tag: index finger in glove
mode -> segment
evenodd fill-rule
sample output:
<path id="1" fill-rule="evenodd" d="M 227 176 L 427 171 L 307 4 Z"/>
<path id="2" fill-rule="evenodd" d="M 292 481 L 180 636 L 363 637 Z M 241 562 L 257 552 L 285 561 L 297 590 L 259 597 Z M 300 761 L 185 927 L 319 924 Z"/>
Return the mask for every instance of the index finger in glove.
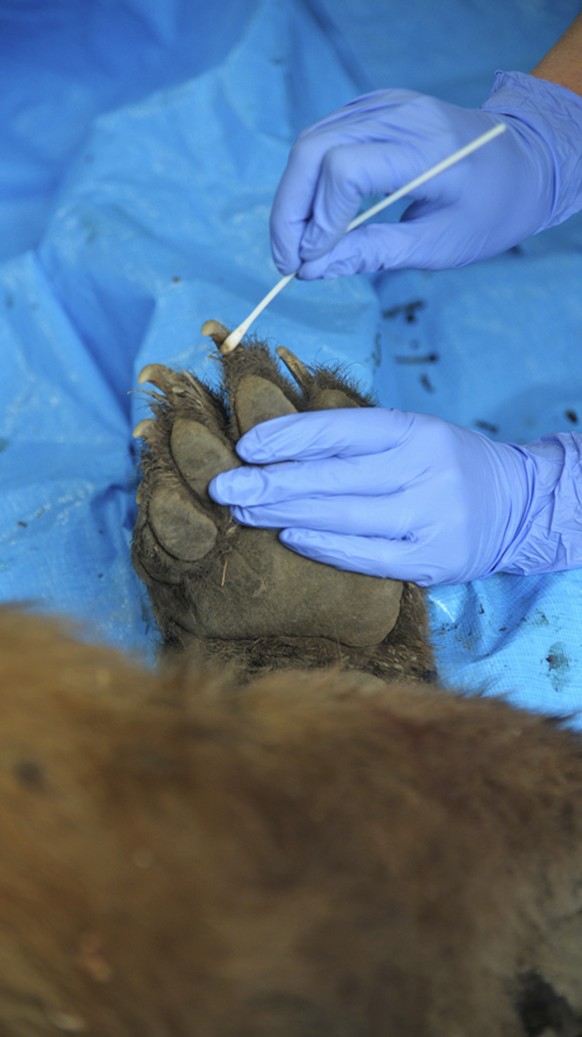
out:
<path id="1" fill-rule="evenodd" d="M 300 136 L 290 153 L 287 165 L 275 194 L 270 216 L 270 231 L 272 255 L 277 268 L 285 274 L 295 272 L 300 264 L 299 248 L 306 226 L 310 219 L 322 162 L 328 149 L 337 143 L 337 130 L 319 132 L 315 127 Z"/>
<path id="2" fill-rule="evenodd" d="M 216 476 L 209 485 L 209 494 L 217 503 L 254 509 L 258 505 L 271 505 L 291 501 L 312 501 L 314 507 L 325 498 L 351 499 L 356 502 L 393 494 L 400 490 L 412 477 L 411 467 L 396 456 L 380 457 L 376 454 L 363 456 L 356 459 L 338 458 L 300 462 L 283 462 L 262 467 L 246 466 L 226 471 Z M 276 521 L 275 526 L 286 525 L 286 521 Z M 339 505 L 340 517 L 343 508 Z"/>
<path id="3" fill-rule="evenodd" d="M 259 424 L 246 433 L 239 441 L 236 448 L 240 458 L 250 463 L 269 463 L 287 460 L 309 460 L 330 458 L 335 456 L 346 457 L 380 453 L 398 444 L 412 428 L 415 416 L 407 412 L 375 408 L 341 409 L 316 411 L 276 418 Z"/>

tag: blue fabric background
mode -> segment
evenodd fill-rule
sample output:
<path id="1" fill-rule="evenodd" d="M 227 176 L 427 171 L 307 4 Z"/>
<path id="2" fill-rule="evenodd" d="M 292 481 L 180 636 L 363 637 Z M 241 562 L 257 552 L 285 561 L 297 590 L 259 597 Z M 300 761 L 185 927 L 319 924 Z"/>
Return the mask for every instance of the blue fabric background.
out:
<path id="1" fill-rule="evenodd" d="M 134 391 L 138 371 L 148 360 L 188 367 L 212 380 L 216 366 L 198 329 L 207 317 L 238 325 L 276 280 L 267 238 L 270 203 L 292 141 L 302 127 L 370 88 L 400 86 L 422 90 L 463 105 L 478 105 L 487 95 L 496 68 L 529 70 L 578 12 L 575 0 L 410 0 L 405 4 L 358 0 L 221 0 L 219 7 L 200 0 L 0 0 L 0 600 L 29 600 L 37 610 L 65 613 L 83 622 L 89 635 L 150 656 L 155 638 L 145 597 L 130 568 L 128 551 L 137 483 L 131 428 L 148 411 L 144 396 Z M 274 344 L 285 343 L 307 361 L 339 360 L 384 403 L 434 413 L 504 440 L 526 442 L 545 432 L 582 428 L 582 385 L 579 377 L 582 330 L 582 218 L 577 217 L 494 260 L 454 272 L 411 272 L 325 283 L 292 284 L 261 317 L 255 330 Z M 509 696 L 512 701 L 554 714 L 575 716 L 582 707 L 581 572 L 539 578 L 502 577 L 430 592 L 433 631 L 442 678 L 450 684 Z"/>

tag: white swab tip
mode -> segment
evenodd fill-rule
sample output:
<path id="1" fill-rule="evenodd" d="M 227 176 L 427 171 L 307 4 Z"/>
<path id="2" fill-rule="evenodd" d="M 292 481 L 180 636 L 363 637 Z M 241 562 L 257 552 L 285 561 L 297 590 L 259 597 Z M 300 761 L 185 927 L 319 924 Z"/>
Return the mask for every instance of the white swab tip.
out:
<path id="1" fill-rule="evenodd" d="M 238 346 L 241 341 L 244 333 L 238 330 L 240 329 L 236 329 L 228 335 L 220 347 L 220 353 L 224 356 L 229 355 Z"/>

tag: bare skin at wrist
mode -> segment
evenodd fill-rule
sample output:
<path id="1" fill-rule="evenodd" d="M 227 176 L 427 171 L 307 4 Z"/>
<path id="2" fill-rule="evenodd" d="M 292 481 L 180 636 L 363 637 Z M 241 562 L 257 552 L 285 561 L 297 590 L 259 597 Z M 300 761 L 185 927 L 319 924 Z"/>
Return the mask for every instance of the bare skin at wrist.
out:
<path id="1" fill-rule="evenodd" d="M 574 21 L 547 54 L 529 74 L 561 85 L 582 96 L 582 14 L 579 14 Z"/>

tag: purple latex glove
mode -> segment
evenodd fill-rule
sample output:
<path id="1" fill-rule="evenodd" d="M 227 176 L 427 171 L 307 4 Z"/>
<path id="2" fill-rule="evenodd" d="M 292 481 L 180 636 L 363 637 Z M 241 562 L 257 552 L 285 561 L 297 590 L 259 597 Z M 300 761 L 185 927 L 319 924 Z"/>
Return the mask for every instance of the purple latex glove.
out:
<path id="1" fill-rule="evenodd" d="M 455 426 L 435 417 L 392 410 L 368 408 L 320 411 L 282 417 L 259 424 L 240 439 L 236 452 L 251 465 L 223 473 L 212 480 L 208 492 L 217 503 L 232 505 L 233 517 L 243 524 L 283 529 L 279 539 L 296 552 L 341 569 L 411 581 L 421 585 L 463 582 L 501 571 L 522 574 L 549 572 L 582 565 L 582 437 L 571 432 L 547 437 L 526 447 L 493 442 L 480 433 Z"/>
<path id="2" fill-rule="evenodd" d="M 401 268 L 445 269 L 463 265 L 498 254 L 539 231 L 556 224 L 582 208 L 582 98 L 565 87 L 519 72 L 497 73 L 491 96 L 480 109 L 464 109 L 409 90 L 384 90 L 365 95 L 304 131 L 295 143 L 274 200 L 271 217 L 271 243 L 274 260 L 281 273 L 297 272 L 300 278 L 309 279 Z M 346 235 L 344 230 L 360 210 L 362 199 L 374 194 L 388 195 L 502 120 L 508 131 L 410 194 L 413 201 L 399 222 L 365 224 Z"/>

